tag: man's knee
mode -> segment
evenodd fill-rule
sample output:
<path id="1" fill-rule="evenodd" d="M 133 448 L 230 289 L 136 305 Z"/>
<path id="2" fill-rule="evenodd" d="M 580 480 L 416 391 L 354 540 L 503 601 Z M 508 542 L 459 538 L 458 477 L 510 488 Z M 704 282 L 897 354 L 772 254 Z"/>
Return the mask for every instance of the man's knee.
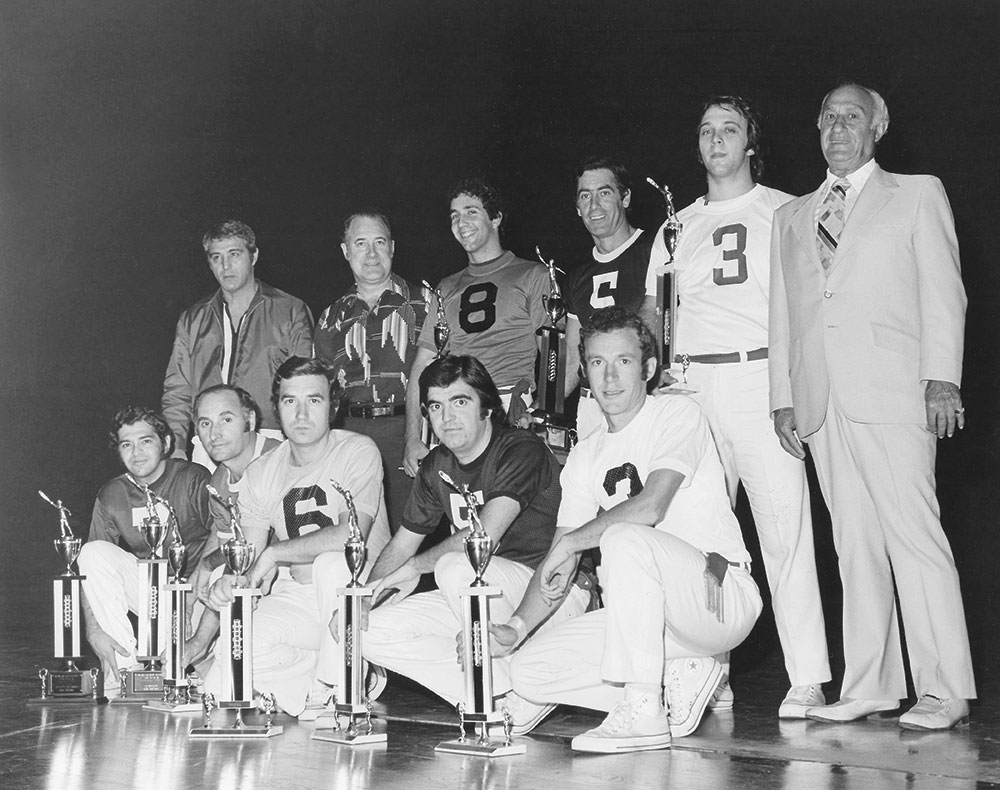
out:
<path id="1" fill-rule="evenodd" d="M 474 576 L 470 563 L 463 552 L 448 552 L 438 559 L 434 570 L 435 580 L 439 589 L 443 591 L 453 591 L 462 587 L 468 587 Z"/>
<path id="2" fill-rule="evenodd" d="M 629 523 L 619 523 L 611 526 L 603 534 L 600 540 L 600 546 L 602 557 L 606 562 L 609 557 L 614 557 L 618 555 L 627 555 L 638 550 L 646 554 L 646 541 L 652 528 L 648 526 Z"/>
<path id="3" fill-rule="evenodd" d="M 84 576 L 107 572 L 123 551 L 117 546 L 107 541 L 99 540 L 85 543 L 82 547 L 77 561 L 80 572 Z"/>
<path id="4" fill-rule="evenodd" d="M 312 577 L 315 584 L 330 581 L 339 582 L 345 574 L 350 574 L 346 569 L 346 561 L 343 553 L 338 551 L 328 551 L 316 556 L 312 564 Z"/>

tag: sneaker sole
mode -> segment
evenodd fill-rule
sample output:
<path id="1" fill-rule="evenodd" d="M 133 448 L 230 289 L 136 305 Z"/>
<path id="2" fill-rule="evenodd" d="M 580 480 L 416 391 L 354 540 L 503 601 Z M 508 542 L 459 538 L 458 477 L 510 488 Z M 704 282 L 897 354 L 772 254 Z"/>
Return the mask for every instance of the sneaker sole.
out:
<path id="1" fill-rule="evenodd" d="M 907 722 L 900 720 L 899 725 L 902 729 L 913 731 L 925 732 L 940 731 L 946 731 L 960 727 L 969 725 L 969 716 L 965 716 L 958 720 L 953 725 L 942 727 L 928 727 L 913 723 Z"/>
<path id="2" fill-rule="evenodd" d="M 543 709 L 530 720 L 521 724 L 514 724 L 511 731 L 513 735 L 525 735 L 529 733 L 534 729 L 547 717 L 555 710 L 556 705 L 555 704 L 545 705 Z"/>
<path id="3" fill-rule="evenodd" d="M 600 738 L 577 736 L 571 741 L 571 750 L 594 753 L 616 753 L 668 749 L 671 745 L 671 737 L 668 733 L 649 736 L 635 736 L 626 739 Z"/>
<path id="4" fill-rule="evenodd" d="M 779 707 L 778 714 L 778 718 L 786 720 L 806 720 L 806 711 L 810 708 L 819 706 L 817 705 L 807 705 L 783 704 Z"/>
<path id="5" fill-rule="evenodd" d="M 721 664 L 716 663 L 713 673 L 705 683 L 692 708 L 692 713 L 687 720 L 677 725 L 670 724 L 671 736 L 675 738 L 685 737 L 693 733 L 700 724 L 712 695 L 714 694 L 724 674 Z"/>

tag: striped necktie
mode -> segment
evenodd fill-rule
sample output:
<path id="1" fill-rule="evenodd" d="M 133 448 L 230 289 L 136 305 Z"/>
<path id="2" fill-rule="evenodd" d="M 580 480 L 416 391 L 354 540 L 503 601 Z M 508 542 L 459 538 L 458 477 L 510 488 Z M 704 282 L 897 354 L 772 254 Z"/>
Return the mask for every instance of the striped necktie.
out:
<path id="1" fill-rule="evenodd" d="M 832 186 L 822 205 L 818 220 L 817 231 L 817 246 L 821 262 L 825 270 L 829 268 L 832 263 L 845 223 L 846 199 L 847 192 L 850 188 L 850 182 L 846 179 L 839 179 Z"/>

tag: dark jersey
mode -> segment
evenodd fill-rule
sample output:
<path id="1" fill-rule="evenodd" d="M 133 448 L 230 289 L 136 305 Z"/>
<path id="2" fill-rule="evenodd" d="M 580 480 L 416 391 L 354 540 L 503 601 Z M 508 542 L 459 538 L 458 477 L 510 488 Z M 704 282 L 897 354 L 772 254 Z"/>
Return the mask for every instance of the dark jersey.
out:
<path id="1" fill-rule="evenodd" d="M 567 276 L 566 298 L 568 315 L 578 318 L 581 325 L 586 325 L 593 312 L 598 309 L 616 305 L 637 312 L 645 295 L 646 286 L 645 282 L 653 243 L 653 235 L 638 229 L 625 244 L 608 254 L 603 254 L 594 249 L 591 260 L 571 270 Z"/>
<path id="2" fill-rule="evenodd" d="M 420 535 L 432 533 L 444 514 L 449 518 L 454 532 L 470 526 L 464 498 L 440 478 L 439 471 L 445 471 L 457 485 L 467 484 L 482 505 L 501 495 L 515 500 L 520 507 L 520 513 L 506 531 L 494 553 L 498 556 L 536 568 L 545 556 L 553 538 L 561 493 L 559 481 L 560 468 L 555 458 L 543 442 L 530 432 L 504 427 L 494 428 L 490 443 L 481 456 L 463 466 L 444 445 L 436 446 L 422 461 L 403 516 L 402 526 Z"/>
<path id="3" fill-rule="evenodd" d="M 190 572 L 196 567 L 211 529 L 209 495 L 205 486 L 210 482 L 210 474 L 203 466 L 178 459 L 167 459 L 163 475 L 149 487 L 156 495 L 168 501 L 176 513 L 182 539 L 187 549 L 187 568 Z M 122 475 L 112 479 L 101 489 L 94 506 L 89 537 L 89 541 L 104 540 L 117 544 L 139 557 L 149 557 L 149 550 L 138 528 L 147 514 L 145 494 Z M 169 524 L 169 510 L 161 503 L 156 505 L 156 513 L 164 525 Z M 173 540 L 173 533 L 166 533 L 164 546 Z"/>

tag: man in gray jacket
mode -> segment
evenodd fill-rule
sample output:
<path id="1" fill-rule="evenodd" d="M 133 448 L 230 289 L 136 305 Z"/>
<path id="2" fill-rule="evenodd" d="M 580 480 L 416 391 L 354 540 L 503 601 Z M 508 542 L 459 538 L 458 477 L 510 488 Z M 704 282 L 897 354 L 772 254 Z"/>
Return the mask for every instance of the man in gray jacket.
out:
<path id="1" fill-rule="evenodd" d="M 221 383 L 242 387 L 259 403 L 270 403 L 271 384 L 275 371 L 289 356 L 311 356 L 313 321 L 308 307 L 300 300 L 255 278 L 254 269 L 259 254 L 254 233 L 250 227 L 238 220 L 228 220 L 210 228 L 202 238 L 210 269 L 221 287 L 216 293 L 197 302 L 179 317 L 173 348 L 165 376 L 161 408 L 175 438 L 174 457 L 187 457 L 195 396 L 203 389 Z M 260 433 L 282 438 L 274 414 L 264 413 Z M 213 465 L 195 436 L 191 457 L 211 469 Z"/>

